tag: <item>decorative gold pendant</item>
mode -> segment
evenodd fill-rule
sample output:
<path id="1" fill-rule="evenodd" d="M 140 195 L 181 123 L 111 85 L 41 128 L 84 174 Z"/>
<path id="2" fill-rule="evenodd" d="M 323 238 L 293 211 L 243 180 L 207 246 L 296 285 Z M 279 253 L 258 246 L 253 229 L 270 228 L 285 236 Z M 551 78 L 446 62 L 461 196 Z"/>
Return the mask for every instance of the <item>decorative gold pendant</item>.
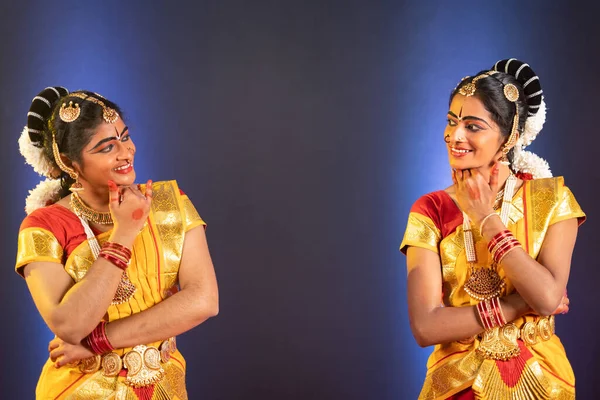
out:
<path id="1" fill-rule="evenodd" d="M 124 303 L 128 301 L 132 297 L 136 290 L 136 286 L 132 284 L 127 275 L 126 271 L 124 271 L 120 282 L 118 286 L 114 296 L 111 304 L 115 305 Z"/>
<path id="2" fill-rule="evenodd" d="M 487 300 L 500 295 L 502 290 L 505 286 L 505 282 L 493 268 L 480 268 L 476 270 L 472 270 L 471 275 L 463 287 L 470 297 L 479 301 Z"/>
<path id="3" fill-rule="evenodd" d="M 492 329 L 488 330 L 483 333 L 483 337 L 476 351 L 486 359 L 501 360 L 505 361 L 520 355 L 520 350 L 517 339 L 519 338 L 520 332 L 516 325 L 511 323 L 500 327 L 496 327 Z"/>
<path id="4" fill-rule="evenodd" d="M 117 354 L 113 352 L 109 352 L 111 353 L 105 354 L 102 358 L 102 368 L 104 372 L 104 376 L 111 377 L 117 376 L 120 372 L 123 366 L 121 357 Z"/>
<path id="5" fill-rule="evenodd" d="M 125 367 L 128 371 L 125 383 L 130 386 L 138 388 L 154 384 L 161 380 L 165 373 L 160 364 L 160 353 L 158 349 L 152 347 L 148 347 L 144 345 L 138 345 L 125 355 L 123 361 Z"/>
<path id="6" fill-rule="evenodd" d="M 90 373 L 96 372 L 100 368 L 101 362 L 101 356 L 99 355 L 94 355 L 94 356 L 81 360 L 81 362 L 79 365 L 80 371 L 85 374 Z"/>

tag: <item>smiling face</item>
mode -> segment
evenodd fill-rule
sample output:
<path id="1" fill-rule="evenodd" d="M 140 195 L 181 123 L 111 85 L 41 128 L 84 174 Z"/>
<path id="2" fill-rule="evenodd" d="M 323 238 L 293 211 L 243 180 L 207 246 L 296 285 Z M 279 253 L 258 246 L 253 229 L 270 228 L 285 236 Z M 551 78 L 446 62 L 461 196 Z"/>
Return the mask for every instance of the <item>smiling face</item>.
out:
<path id="1" fill-rule="evenodd" d="M 112 180 L 118 185 L 126 186 L 134 183 L 136 175 L 133 166 L 135 147 L 130 137 L 127 127 L 120 117 L 114 124 L 100 123 L 90 141 L 84 148 L 81 154 L 81 163 L 74 162 L 73 164 L 79 174 L 79 179 L 84 187 L 89 186 L 93 188 L 106 187 L 108 180 Z"/>
<path id="2" fill-rule="evenodd" d="M 447 144 L 450 167 L 458 170 L 487 168 L 494 164 L 500 156 L 500 148 L 505 139 L 501 133 L 499 128 L 492 118 L 490 113 L 486 110 L 482 102 L 475 96 L 464 96 L 457 93 L 452 100 L 448 114 L 448 123 L 444 132 L 444 138 Z"/>

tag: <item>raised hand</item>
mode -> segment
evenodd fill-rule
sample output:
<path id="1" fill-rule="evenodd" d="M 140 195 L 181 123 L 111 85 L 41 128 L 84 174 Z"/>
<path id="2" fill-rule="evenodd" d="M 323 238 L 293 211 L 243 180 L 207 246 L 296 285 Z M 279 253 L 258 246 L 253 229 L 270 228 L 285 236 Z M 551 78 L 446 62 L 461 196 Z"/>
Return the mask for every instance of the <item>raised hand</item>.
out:
<path id="1" fill-rule="evenodd" d="M 461 210 L 465 212 L 473 223 L 479 224 L 483 218 L 493 212 L 493 207 L 499 187 L 498 182 L 498 175 L 499 169 L 497 164 L 491 170 L 489 182 L 486 180 L 480 172 L 475 169 L 467 170 L 452 170 L 452 177 L 456 187 L 456 199 Z"/>
<path id="2" fill-rule="evenodd" d="M 150 211 L 152 199 L 152 181 L 148 180 L 144 194 L 142 193 L 138 185 L 134 185 L 123 187 L 119 187 L 112 181 L 108 181 L 109 191 L 109 208 L 113 218 L 114 228 L 113 233 L 110 240 L 118 242 L 126 246 L 130 247 L 138 234 L 142 229 Z"/>

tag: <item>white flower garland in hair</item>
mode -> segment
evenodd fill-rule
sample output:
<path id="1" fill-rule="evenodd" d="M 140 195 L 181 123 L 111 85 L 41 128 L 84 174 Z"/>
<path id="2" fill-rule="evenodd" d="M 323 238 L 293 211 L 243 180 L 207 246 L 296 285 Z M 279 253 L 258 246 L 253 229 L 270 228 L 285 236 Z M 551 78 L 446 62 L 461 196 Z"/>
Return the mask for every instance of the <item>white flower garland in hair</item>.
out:
<path id="1" fill-rule="evenodd" d="M 61 187 L 61 181 L 56 179 L 51 179 L 47 178 L 39 183 L 35 188 L 29 191 L 29 195 L 26 199 L 26 203 L 25 210 L 28 215 L 35 210 L 52 204 L 60 200 L 59 194 Z"/>
<path id="2" fill-rule="evenodd" d="M 22 154 L 28 164 L 32 166 L 35 172 L 36 172 L 42 176 L 49 177 L 58 178 L 60 174 L 53 162 L 47 158 L 43 148 L 35 146 L 31 141 L 27 127 L 24 127 L 18 141 L 20 153 Z"/>
<path id="3" fill-rule="evenodd" d="M 529 151 L 524 151 L 517 145 L 515 148 L 513 161 L 512 165 L 512 169 L 516 172 L 531 174 L 533 179 L 546 178 L 552 177 L 552 173 L 549 166 L 548 162 L 534 153 Z"/>
<path id="4" fill-rule="evenodd" d="M 523 149 L 524 148 L 531 144 L 535 139 L 539 133 L 542 129 L 546 119 L 546 105 L 543 97 L 538 111 L 534 115 L 527 117 L 525 125 L 524 130 L 517 143 L 521 145 Z"/>
<path id="5" fill-rule="evenodd" d="M 537 113 L 527 118 L 524 130 L 514 148 L 514 154 L 512 168 L 515 172 L 529 174 L 535 179 L 552 177 L 552 173 L 549 166 L 548 162 L 539 156 L 532 152 L 522 150 L 533 142 L 542 129 L 546 119 L 546 106 L 543 97 Z"/>

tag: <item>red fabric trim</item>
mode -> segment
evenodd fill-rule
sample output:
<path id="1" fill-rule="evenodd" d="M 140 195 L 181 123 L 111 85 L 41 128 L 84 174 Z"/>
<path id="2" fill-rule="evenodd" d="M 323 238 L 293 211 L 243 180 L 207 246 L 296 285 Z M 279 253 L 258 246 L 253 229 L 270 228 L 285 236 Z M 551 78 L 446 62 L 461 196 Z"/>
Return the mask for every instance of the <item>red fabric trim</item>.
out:
<path id="1" fill-rule="evenodd" d="M 461 351 L 455 352 L 451 354 L 445 356 L 439 360 L 434 364 L 433 364 L 431 368 L 435 367 L 438 364 L 447 358 L 453 356 L 457 354 L 461 354 L 469 351 L 471 350 L 465 350 Z"/>
<path id="2" fill-rule="evenodd" d="M 50 231 L 58 241 L 65 253 L 63 262 L 69 256 L 74 249 L 87 239 L 84 229 L 78 217 L 72 212 L 66 208 L 58 204 L 54 204 L 36 210 L 27 216 L 23 221 L 20 227 L 20 231 L 27 228 L 41 228 Z M 98 234 L 102 233 L 94 229 L 94 234 Z"/>
<path id="3" fill-rule="evenodd" d="M 154 393 L 155 388 L 156 384 L 154 384 L 143 387 L 133 387 L 133 390 L 137 397 L 141 400 L 151 400 Z"/>
<path id="4" fill-rule="evenodd" d="M 506 385 L 510 388 L 514 387 L 519 381 L 525 368 L 527 360 L 533 357 L 531 353 L 520 339 L 518 343 L 521 352 L 519 356 L 506 361 L 496 360 L 496 364 L 502 379 Z"/>
<path id="5" fill-rule="evenodd" d="M 559 380 L 564 383 L 570 387 L 574 388 L 575 386 L 569 383 L 562 378 L 557 375 L 553 372 L 548 369 L 542 365 L 540 363 L 541 368 L 543 369 Z"/>
<path id="6" fill-rule="evenodd" d="M 55 400 L 59 399 L 62 395 L 74 385 L 86 375 L 82 374 L 80 377 L 63 390 L 54 400 Z"/>
<path id="7" fill-rule="evenodd" d="M 434 223 L 436 227 L 440 230 L 442 238 L 444 238 L 455 231 L 458 226 L 463 223 L 463 217 L 461 212 L 448 193 L 442 190 L 423 195 L 412 206 L 411 211 L 425 216 L 431 219 Z"/>
<path id="8" fill-rule="evenodd" d="M 475 400 L 475 396 L 473 391 L 471 387 L 468 388 L 446 399 L 447 400 Z"/>
<path id="9" fill-rule="evenodd" d="M 182 194 L 182 196 L 186 194 L 180 189 L 179 190 L 181 196 Z"/>
<path id="10" fill-rule="evenodd" d="M 178 360 L 176 357 L 172 356 L 171 355 L 171 360 L 173 360 L 177 362 L 181 367 L 184 371 L 185 369 L 185 368 L 182 362 L 183 361 Z"/>

